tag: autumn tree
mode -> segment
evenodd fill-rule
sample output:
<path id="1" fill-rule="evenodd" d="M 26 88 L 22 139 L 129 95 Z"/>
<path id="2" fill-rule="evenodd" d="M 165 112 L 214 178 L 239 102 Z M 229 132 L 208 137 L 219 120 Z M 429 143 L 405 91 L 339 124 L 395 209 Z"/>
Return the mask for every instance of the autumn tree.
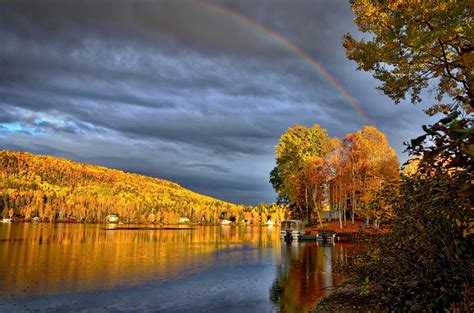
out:
<path id="1" fill-rule="evenodd" d="M 346 227 L 347 198 L 352 192 L 352 188 L 348 166 L 346 151 L 343 141 L 333 137 L 333 142 L 334 150 L 327 159 L 326 162 L 330 163 L 330 167 L 331 169 L 328 187 L 329 189 L 329 202 L 332 210 L 336 210 L 338 211 L 340 227 L 342 229 L 344 224 Z"/>
<path id="2" fill-rule="evenodd" d="M 319 223 L 322 225 L 321 205 L 323 201 L 327 200 L 328 192 L 327 188 L 331 175 L 332 168 L 327 158 L 325 158 L 318 156 L 314 156 L 306 162 L 306 165 L 304 171 L 304 178 L 303 180 L 305 188 L 305 197 L 309 197 L 309 203 L 306 198 L 307 207 L 312 207 L 316 213 Z"/>
<path id="3" fill-rule="evenodd" d="M 282 180 L 278 166 L 275 166 L 270 173 L 269 181 L 275 191 L 277 191 L 278 195 L 277 196 L 276 203 L 281 204 L 288 204 L 289 202 L 288 195 L 279 192 L 282 188 Z"/>
<path id="4" fill-rule="evenodd" d="M 345 169 L 347 171 L 346 178 L 350 182 L 351 191 L 352 221 L 354 224 L 354 214 L 356 209 L 362 209 L 368 219 L 373 217 L 377 218 L 377 212 L 369 208 L 368 204 L 373 200 L 375 196 L 381 189 L 384 183 L 391 182 L 398 179 L 399 173 L 399 162 L 395 151 L 389 144 L 384 134 L 376 128 L 372 126 L 366 126 L 361 130 L 347 135 L 344 139 L 344 157 L 343 159 L 346 164 Z"/>
<path id="5" fill-rule="evenodd" d="M 357 263 L 356 272 L 360 281 L 370 281 L 370 291 L 373 301 L 382 309 L 392 311 L 472 311 L 473 295 L 473 233 L 474 217 L 472 198 L 474 193 L 472 169 L 474 152 L 473 114 L 474 110 L 474 2 L 470 0 L 437 0 L 429 1 L 401 0 L 352 0 L 351 4 L 356 17 L 354 21 L 362 32 L 368 34 L 359 40 L 348 34 L 342 39 L 348 58 L 356 61 L 360 69 L 370 72 L 383 83 L 379 88 L 397 103 L 409 95 L 412 103 L 420 103 L 423 90 L 435 91 L 435 102 L 425 113 L 432 115 L 440 113 L 444 115 L 434 125 L 423 125 L 424 134 L 408 143 L 408 149 L 412 156 L 422 156 L 421 161 L 404 175 L 396 192 L 380 193 L 381 202 L 392 207 L 395 213 L 391 231 L 380 244 L 363 254 Z"/>
<path id="6" fill-rule="evenodd" d="M 274 186 L 279 195 L 283 198 L 288 198 L 300 211 L 305 220 L 310 220 L 311 216 L 311 210 L 309 210 L 308 188 L 304 182 L 304 171 L 307 161 L 311 158 L 317 156 L 324 157 L 331 151 L 332 147 L 331 140 L 326 130 L 315 124 L 310 128 L 300 125 L 296 125 L 288 129 L 280 138 L 279 142 L 276 147 L 276 168 L 272 172 L 276 182 Z"/>
<path id="7" fill-rule="evenodd" d="M 374 127 L 366 126 L 358 132 L 349 134 L 341 141 L 336 138 L 330 138 L 326 131 L 315 125 L 311 129 L 296 125 L 281 136 L 279 143 L 276 147 L 277 165 L 270 174 L 270 181 L 280 197 L 288 199 L 292 205 L 298 208 L 305 219 L 311 221 L 312 212 L 316 213 L 318 220 L 322 223 L 322 210 L 329 207 L 338 210 L 341 229 L 343 216 L 345 222 L 348 199 L 350 199 L 353 223 L 356 208 L 363 211 L 368 219 L 374 219 L 378 221 L 378 215 L 374 205 L 368 206 L 384 183 L 398 179 L 398 161 L 395 151 L 390 147 L 384 134 Z"/>
<path id="8" fill-rule="evenodd" d="M 369 34 L 359 41 L 349 34 L 344 36 L 343 42 L 348 58 L 356 61 L 360 69 L 370 72 L 383 83 L 379 88 L 397 103 L 409 95 L 413 103 L 421 102 L 421 92 L 426 89 L 435 91 L 437 103 L 432 105 L 426 112 L 429 114 L 443 113 L 447 115 L 434 125 L 422 127 L 426 133 L 410 142 L 410 149 L 415 153 L 431 159 L 440 154 L 453 162 L 452 166 L 470 166 L 474 152 L 474 135 L 472 114 L 474 110 L 474 2 L 470 0 L 449 1 L 443 0 L 424 1 L 408 0 L 393 0 L 389 1 L 371 0 L 352 0 L 352 9 L 356 15 L 355 22 L 361 32 Z"/>

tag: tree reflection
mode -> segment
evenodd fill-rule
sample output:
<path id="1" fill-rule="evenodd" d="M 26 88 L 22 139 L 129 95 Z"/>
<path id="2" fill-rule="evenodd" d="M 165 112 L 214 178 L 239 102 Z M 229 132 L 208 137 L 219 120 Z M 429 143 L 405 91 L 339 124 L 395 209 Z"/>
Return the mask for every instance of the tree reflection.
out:
<path id="1" fill-rule="evenodd" d="M 281 262 L 277 267 L 276 274 L 276 278 L 270 289 L 270 300 L 273 302 L 280 312 L 306 312 L 311 310 L 314 306 L 317 300 L 325 294 L 327 288 L 337 285 L 342 281 L 342 276 L 338 274 L 333 273 L 331 260 L 336 259 L 344 259 L 347 255 L 347 251 L 353 248 L 349 245 L 339 244 L 335 246 L 327 247 L 318 246 L 316 243 L 292 243 L 288 244 L 284 243 L 281 247 Z"/>
<path id="2" fill-rule="evenodd" d="M 227 253 L 250 247 L 249 257 L 259 259 L 259 250 L 279 244 L 279 229 L 266 227 L 236 227 L 222 226 L 196 227 L 195 229 L 171 230 L 148 229 L 142 230 L 104 230 L 103 225 L 65 224 L 48 224 L 13 223 L 0 226 L 0 296 L 36 296 L 44 294 L 54 294 L 72 291 L 85 291 L 143 284 L 148 281 L 162 281 L 178 279 L 194 273 L 201 272 L 220 264 L 237 264 L 242 261 L 242 253 Z M 220 254 L 218 259 L 213 256 L 221 251 L 226 252 Z"/>

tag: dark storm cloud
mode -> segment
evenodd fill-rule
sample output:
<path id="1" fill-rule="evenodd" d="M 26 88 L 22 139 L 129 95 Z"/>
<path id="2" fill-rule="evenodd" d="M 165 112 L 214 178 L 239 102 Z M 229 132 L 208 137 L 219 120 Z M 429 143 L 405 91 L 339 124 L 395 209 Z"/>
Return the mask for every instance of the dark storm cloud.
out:
<path id="1" fill-rule="evenodd" d="M 15 112 L 15 108 L 3 106 L 0 106 L 0 123 L 12 123 L 16 121 L 16 117 L 14 113 Z"/>
<path id="2" fill-rule="evenodd" d="M 341 137 L 362 127 L 364 123 L 373 124 L 385 132 L 399 153 L 404 149 L 401 143 L 418 134 L 420 120 L 425 119 L 420 110 L 409 105 L 395 106 L 375 89 L 377 83 L 368 74 L 355 71 L 355 64 L 346 60 L 340 41 L 342 34 L 355 31 L 348 1 L 216 1 L 212 2 L 185 0 L 153 1 L 105 0 L 73 1 L 15 1 L 2 1 L 0 10 L 0 147 L 59 156 L 172 180 L 199 192 L 240 203 L 255 203 L 275 199 L 267 175 L 274 165 L 274 147 L 280 135 L 289 127 L 297 123 L 309 126 L 316 122 L 328 129 L 331 135 Z M 308 53 L 338 79 L 359 102 L 371 119 L 365 122 L 338 90 L 324 79 L 315 68 L 274 36 L 278 34 Z"/>
<path id="3" fill-rule="evenodd" d="M 189 163 L 183 165 L 184 167 L 193 168 L 197 168 L 201 167 L 202 168 L 209 169 L 215 172 L 228 173 L 232 172 L 230 170 L 230 169 L 225 167 L 213 164 L 203 163 Z"/>

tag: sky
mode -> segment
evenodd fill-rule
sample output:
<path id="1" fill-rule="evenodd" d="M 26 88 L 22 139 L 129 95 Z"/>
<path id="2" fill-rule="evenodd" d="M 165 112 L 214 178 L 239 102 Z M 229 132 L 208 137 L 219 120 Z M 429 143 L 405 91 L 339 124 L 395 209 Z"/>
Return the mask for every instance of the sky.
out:
<path id="1" fill-rule="evenodd" d="M 269 173 L 275 165 L 274 150 L 279 138 L 288 128 L 298 124 L 309 126 L 316 123 L 327 129 L 330 135 L 340 138 L 369 124 L 383 131 L 403 162 L 407 159 L 403 142 L 422 134 L 421 125 L 430 122 L 422 110 L 429 103 L 429 94 L 422 104 L 415 106 L 407 102 L 396 105 L 376 87 L 380 84 L 368 73 L 358 71 L 355 62 L 347 60 L 340 39 L 347 31 L 361 39 L 353 20 L 354 16 L 347 0 L 273 0 L 245 1 L 151 0 L 27 1 L 1 1 L 0 8 L 0 148 L 51 155 L 171 180 L 191 190 L 235 203 L 250 204 L 275 201 L 276 195 L 268 181 Z"/>

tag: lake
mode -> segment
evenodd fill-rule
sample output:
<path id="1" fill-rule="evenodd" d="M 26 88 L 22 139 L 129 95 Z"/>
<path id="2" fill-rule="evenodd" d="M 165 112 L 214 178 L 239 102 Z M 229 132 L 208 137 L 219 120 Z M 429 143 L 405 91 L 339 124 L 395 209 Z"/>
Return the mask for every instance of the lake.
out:
<path id="1" fill-rule="evenodd" d="M 338 285 L 342 279 L 340 275 L 332 273 L 332 259 L 344 260 L 347 256 L 358 252 L 358 246 L 353 244 L 338 244 L 328 247 L 319 246 L 315 243 L 281 243 L 278 227 L 184 226 L 177 229 L 160 229 L 152 225 L 145 229 L 113 229 L 113 225 L 9 223 L 0 225 L 0 312 L 55 311 L 119 312 L 126 311 L 169 312 L 308 312 L 331 286 Z"/>

